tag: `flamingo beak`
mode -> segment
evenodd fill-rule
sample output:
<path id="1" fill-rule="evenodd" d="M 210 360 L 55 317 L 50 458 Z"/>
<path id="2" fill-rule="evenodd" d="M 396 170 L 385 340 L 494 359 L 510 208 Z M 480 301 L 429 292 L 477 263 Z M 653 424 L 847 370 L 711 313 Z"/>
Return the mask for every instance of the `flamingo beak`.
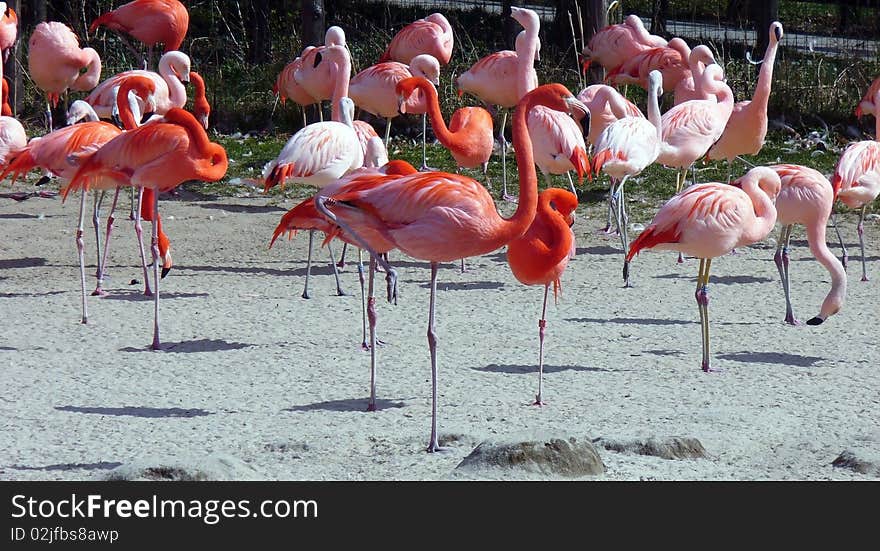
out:
<path id="1" fill-rule="evenodd" d="M 589 111 L 585 104 L 573 96 L 570 96 L 564 99 L 569 109 L 568 113 L 573 115 L 573 110 L 577 110 L 581 112 L 582 116 L 586 116 L 589 112 Z"/>

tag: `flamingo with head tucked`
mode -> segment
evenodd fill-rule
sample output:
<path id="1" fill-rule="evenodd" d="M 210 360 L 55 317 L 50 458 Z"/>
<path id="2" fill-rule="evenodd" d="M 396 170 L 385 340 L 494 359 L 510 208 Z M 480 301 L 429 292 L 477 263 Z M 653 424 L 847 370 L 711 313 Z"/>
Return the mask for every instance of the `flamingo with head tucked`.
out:
<path id="1" fill-rule="evenodd" d="M 492 197 L 481 184 L 472 178 L 443 172 L 427 172 L 396 178 L 381 185 L 344 193 L 334 193 L 326 197 L 319 194 L 316 199 L 317 208 L 338 225 L 366 250 L 378 257 L 367 236 L 376 234 L 390 241 L 406 255 L 431 262 L 431 287 L 428 327 L 428 341 L 431 360 L 432 382 L 432 421 L 428 452 L 440 451 L 437 429 L 437 371 L 434 311 L 439 263 L 487 253 L 496 250 L 525 233 L 534 220 L 537 206 L 537 181 L 531 143 L 527 128 L 527 113 L 537 104 L 568 112 L 574 109 L 587 110 L 563 85 L 552 84 L 539 87 L 525 96 L 514 112 L 513 137 L 519 175 L 519 202 L 515 213 L 506 220 L 499 215 Z M 379 259 L 387 273 L 389 301 L 395 297 L 396 272 L 385 260 Z M 373 176 L 380 179 L 389 176 Z"/>
<path id="2" fill-rule="evenodd" d="M 645 50 L 658 47 L 664 47 L 668 45 L 667 41 L 659 36 L 650 34 L 641 20 L 637 15 L 631 14 L 620 24 L 609 25 L 595 33 L 581 53 L 584 60 L 584 70 L 588 69 L 592 62 L 599 63 L 608 71 L 615 69 L 632 57 Z"/>
<path id="3" fill-rule="evenodd" d="M 709 183 L 693 185 L 680 192 L 663 205 L 652 222 L 631 244 L 626 259 L 627 264 L 643 249 L 676 250 L 701 259 L 695 296 L 700 314 L 702 338 L 702 371 L 711 372 L 709 345 L 708 290 L 710 266 L 713 258 L 726 255 L 735 248 L 746 246 L 765 239 L 773 229 L 778 214 L 773 203 L 780 189 L 780 178 L 776 172 L 766 167 L 756 167 L 738 180 L 739 187 L 720 183 Z"/>
<path id="4" fill-rule="evenodd" d="M 449 63 L 451 57 L 454 41 L 453 30 L 447 18 L 442 13 L 432 13 L 426 17 L 415 21 L 407 25 L 397 32 L 379 59 L 379 62 L 396 61 L 408 65 L 415 56 L 423 54 L 429 54 L 436 58 L 442 66 Z"/>
<path id="5" fill-rule="evenodd" d="M 94 33 L 100 25 L 112 30 L 130 35 L 147 46 L 149 52 L 148 57 L 152 58 L 152 49 L 158 44 L 163 44 L 165 52 L 180 50 L 189 26 L 189 15 L 185 6 L 179 0 L 133 0 L 95 18 L 89 28 L 89 33 Z M 124 35 L 119 36 L 125 40 Z"/>

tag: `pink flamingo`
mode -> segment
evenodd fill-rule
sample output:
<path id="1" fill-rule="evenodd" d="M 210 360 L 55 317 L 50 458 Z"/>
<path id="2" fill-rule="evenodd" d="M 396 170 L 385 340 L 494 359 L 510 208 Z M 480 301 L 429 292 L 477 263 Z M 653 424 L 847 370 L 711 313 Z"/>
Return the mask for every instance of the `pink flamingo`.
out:
<path id="1" fill-rule="evenodd" d="M 181 108 L 186 104 L 187 94 L 184 84 L 190 82 L 191 68 L 191 60 L 185 53 L 177 51 L 171 51 L 166 53 L 160 58 L 158 72 L 142 70 L 132 70 L 119 73 L 103 81 L 86 97 L 86 101 L 91 104 L 100 118 L 105 119 L 112 119 L 118 88 L 126 79 L 137 76 L 150 78 L 155 83 L 156 93 L 154 98 L 156 114 L 162 115 L 174 107 Z M 146 113 L 143 103 L 139 105 L 142 114 Z"/>
<path id="2" fill-rule="evenodd" d="M 681 169 L 676 181 L 676 192 L 680 191 L 686 179 L 687 169 L 703 156 L 722 134 L 733 107 L 733 93 L 724 81 L 723 69 L 717 63 L 706 67 L 701 76 L 701 89 L 705 94 L 716 97 L 709 99 L 687 101 L 675 106 L 661 116 L 662 142 L 657 162 L 666 166 Z"/>
<path id="3" fill-rule="evenodd" d="M 134 0 L 105 13 L 93 20 L 89 28 L 89 33 L 94 33 L 99 26 L 104 26 L 112 30 L 130 35 L 147 46 L 151 64 L 153 47 L 160 43 L 164 45 L 164 52 L 179 50 L 183 42 L 188 29 L 189 15 L 185 6 L 179 0 Z M 123 35 L 119 35 L 133 51 L 134 50 Z"/>
<path id="4" fill-rule="evenodd" d="M 592 62 L 598 63 L 609 71 L 614 69 L 639 53 L 647 49 L 667 46 L 667 41 L 661 37 L 649 33 L 641 20 L 637 15 L 631 14 L 621 24 L 609 25 L 595 33 L 587 45 L 582 51 L 582 56 L 584 60 L 584 70 L 587 70 Z"/>
<path id="5" fill-rule="evenodd" d="M 398 62 L 381 62 L 366 68 L 350 79 L 349 95 L 359 108 L 386 119 L 385 146 L 388 147 L 390 136 L 391 119 L 401 113 L 395 90 L 397 83 L 404 79 L 415 76 L 425 78 L 435 85 L 439 84 L 440 65 L 437 59 L 427 53 L 413 57 L 408 66 Z M 423 156 L 422 169 L 426 169 L 426 115 L 428 107 L 425 97 L 420 92 L 410 97 L 403 112 L 423 115 Z"/>
<path id="6" fill-rule="evenodd" d="M 703 72 L 706 66 L 716 63 L 712 50 L 708 46 L 699 45 L 691 50 L 683 40 L 678 38 L 673 38 L 670 42 L 670 47 L 674 47 L 680 50 L 683 56 L 687 61 L 689 69 L 685 77 L 673 88 L 673 105 L 696 99 L 709 99 L 709 95 L 703 93 L 700 87 Z"/>
<path id="7" fill-rule="evenodd" d="M 302 55 L 297 57 L 283 68 L 277 77 L 272 89 L 273 93 L 278 97 L 283 105 L 288 98 L 301 107 L 303 122 L 303 126 L 307 125 L 306 111 L 305 110 L 307 106 L 320 103 L 307 92 L 303 86 L 298 83 L 294 76 L 296 71 L 301 68 L 303 61 Z M 303 55 L 315 47 L 310 45 L 304 50 Z"/>
<path id="8" fill-rule="evenodd" d="M 858 118 L 869 114 L 876 115 L 877 105 L 875 102 L 875 98 L 878 92 L 880 92 L 880 76 L 873 81 L 855 109 L 855 116 Z"/>
<path id="9" fill-rule="evenodd" d="M 728 166 L 728 183 L 731 177 L 731 167 L 733 159 L 740 155 L 757 155 L 763 146 L 768 128 L 767 108 L 771 89 L 772 75 L 779 42 L 783 35 L 783 26 L 778 22 L 773 22 L 770 27 L 769 36 L 769 44 L 759 73 L 758 80 L 752 99 L 735 103 L 723 133 L 718 140 L 708 151 L 708 158 L 713 160 L 726 159 Z"/>
<path id="10" fill-rule="evenodd" d="M 320 58 L 320 63 L 330 66 L 335 85 L 333 96 L 332 120 L 310 124 L 297 131 L 287 142 L 277 157 L 264 166 L 265 191 L 288 180 L 321 188 L 328 186 L 347 173 L 364 166 L 364 151 L 353 125 L 354 102 L 348 97 L 349 89 L 350 59 L 348 51 L 344 46 L 336 45 L 326 48 Z M 302 298 L 310 298 L 308 291 L 314 235 L 314 231 L 310 229 L 306 280 Z M 339 296 L 345 295 L 340 283 L 336 264 L 332 251 L 328 246 Z"/>
<path id="11" fill-rule="evenodd" d="M 541 318 L 538 323 L 539 331 L 539 374 L 538 391 L 533 405 L 545 405 L 542 398 L 543 382 L 543 356 L 546 321 L 546 311 L 549 288 L 552 282 L 555 302 L 558 302 L 558 293 L 561 289 L 560 279 L 570 259 L 570 252 L 574 246 L 574 236 L 571 227 L 574 221 L 574 212 L 578 205 L 577 196 L 565 190 L 553 188 L 542 191 L 538 198 L 538 206 L 534 220 L 524 235 L 509 242 L 507 252 L 508 263 L 516 279 L 526 285 L 544 285 L 544 294 Z"/>
<path id="12" fill-rule="evenodd" d="M 866 140 L 852 143 L 846 148 L 838 161 L 831 181 L 836 197 L 848 207 L 853 209 L 861 207 L 859 220 L 857 228 L 859 238 L 862 261 L 862 281 L 868 281 L 864 243 L 864 229 L 863 225 L 867 206 L 875 200 L 880 192 L 880 142 L 873 140 Z M 875 117 L 875 134 L 880 137 L 880 117 Z M 875 105 L 880 104 L 880 91 L 874 97 Z M 847 255 L 844 249 L 843 258 L 843 266 L 847 267 Z"/>
<path id="13" fill-rule="evenodd" d="M 834 197 L 834 193 L 831 183 L 818 170 L 800 165 L 782 164 L 770 166 L 780 177 L 781 189 L 775 200 L 778 221 L 782 226 L 774 259 L 782 282 L 786 303 L 785 322 L 792 325 L 801 325 L 794 315 L 790 297 L 789 248 L 791 234 L 794 224 L 805 224 L 810 251 L 816 259 L 829 273 L 831 280 L 831 288 L 823 302 L 819 314 L 807 321 L 807 325 L 818 325 L 840 310 L 844 301 L 847 285 L 845 270 L 840 261 L 831 253 L 826 243 L 826 225 L 831 214 Z"/>
<path id="14" fill-rule="evenodd" d="M 329 64 L 321 63 L 321 58 L 328 47 L 335 46 L 340 46 L 348 49 L 344 30 L 337 26 L 330 26 L 325 33 L 325 45 L 315 47 L 309 46 L 305 48 L 301 54 L 301 64 L 293 71 L 293 76 L 298 85 L 313 99 L 313 103 L 317 104 L 319 119 L 323 121 L 323 112 L 321 108 L 321 101 L 332 99 L 335 86 L 334 75 Z"/>
<path id="15" fill-rule="evenodd" d="M 657 159 L 661 146 L 662 122 L 659 111 L 658 98 L 662 93 L 662 74 L 657 69 L 649 74 L 649 89 L 647 101 L 648 118 L 637 116 L 624 117 L 609 125 L 601 134 L 595 146 L 593 157 L 593 169 L 597 174 L 600 169 L 611 177 L 610 195 L 613 199 L 616 221 L 625 255 L 629 249 L 628 218 L 626 211 L 624 188 L 627 179 L 640 173 Z M 623 275 L 626 287 L 630 287 L 628 265 L 625 262 Z M 615 103 L 614 110 L 621 111 L 624 107 L 614 98 Z"/>
<path id="16" fill-rule="evenodd" d="M 50 101 L 53 108 L 57 106 L 60 95 L 71 89 L 79 91 L 87 91 L 93 89 L 100 79 L 101 69 L 101 58 L 93 48 L 80 49 L 78 38 L 68 26 L 59 22 L 40 22 L 34 30 L 29 40 L 28 66 L 31 77 L 37 86 L 46 93 L 48 99 L 46 112 L 50 133 L 53 128 Z"/>
<path id="17" fill-rule="evenodd" d="M 513 137 L 519 175 L 519 201 L 516 211 L 510 219 L 504 219 L 499 215 L 492 197 L 478 181 L 464 176 L 440 172 L 427 172 L 397 178 L 382 185 L 363 190 L 316 197 L 317 208 L 375 256 L 375 251 L 364 237 L 377 231 L 405 254 L 431 263 L 431 292 L 428 327 L 428 336 L 432 373 L 432 424 L 428 452 L 441 451 L 437 436 L 437 382 L 436 337 L 434 317 L 437 277 L 439 263 L 487 253 L 496 250 L 525 233 L 534 219 L 537 206 L 537 182 L 531 144 L 527 128 L 526 114 L 536 105 L 545 105 L 560 110 L 587 109 L 563 86 L 555 83 L 539 87 L 525 96 L 514 112 Z M 396 297 L 396 272 L 384 259 L 378 259 L 386 271 L 389 302 Z"/>
<path id="18" fill-rule="evenodd" d="M 436 58 L 442 66 L 449 63 L 452 52 L 454 40 L 452 27 L 446 17 L 440 13 L 432 13 L 426 17 L 415 21 L 402 28 L 393 38 L 379 59 L 379 62 L 394 61 L 408 65 L 416 55 L 429 54 Z"/>
<path id="19" fill-rule="evenodd" d="M 10 116 L 0 116 L 0 169 L 5 168 L 8 158 L 27 145 L 27 136 L 24 128 L 18 120 Z"/>
<path id="20" fill-rule="evenodd" d="M 502 174 L 503 196 L 506 200 L 510 197 L 507 192 L 506 163 L 507 142 L 505 132 L 508 110 L 516 106 L 524 94 L 538 86 L 538 80 L 534 65 L 540 49 L 539 32 L 540 20 L 533 10 L 511 7 L 511 16 L 525 28 L 516 36 L 515 51 L 503 50 L 481 58 L 465 72 L 458 76 L 456 80 L 459 95 L 469 93 L 476 96 L 485 104 L 504 108 L 499 136 L 502 150 Z"/>
<path id="21" fill-rule="evenodd" d="M 217 181 L 225 175 L 228 165 L 227 155 L 223 147 L 210 141 L 204 129 L 192 115 L 184 110 L 175 108 L 166 113 L 162 121 L 148 124 L 121 134 L 109 141 L 82 164 L 63 193 L 64 197 L 71 191 L 81 190 L 86 191 L 90 188 L 111 189 L 124 185 L 134 185 L 154 188 L 153 213 L 154 219 L 158 220 L 158 193 L 172 189 L 188 180 Z M 152 350 L 160 349 L 158 314 L 159 300 L 159 267 L 158 224 L 153 224 L 151 252 L 156 286 L 154 297 L 154 326 Z"/>
<path id="22" fill-rule="evenodd" d="M 700 258 L 695 297 L 700 311 L 702 339 L 702 371 L 711 372 L 709 345 L 708 288 L 710 266 L 713 258 L 726 255 L 735 248 L 746 246 L 766 238 L 773 229 L 777 214 L 773 202 L 780 189 L 780 179 L 776 172 L 766 167 L 756 167 L 738 180 L 740 187 L 717 183 L 708 183 L 690 186 L 676 195 L 663 205 L 652 222 L 632 243 L 626 257 L 627 263 L 643 249 L 675 250 Z"/>
<path id="23" fill-rule="evenodd" d="M 658 70 L 662 76 L 662 89 L 664 93 L 673 91 L 676 86 L 690 74 L 687 45 L 681 38 L 674 38 L 668 46 L 653 48 L 642 51 L 626 60 L 619 66 L 608 73 L 605 80 L 615 85 L 635 84 L 646 90 L 648 89 L 648 76 L 652 70 Z"/>
<path id="24" fill-rule="evenodd" d="M 18 19 L 15 10 L 8 6 L 6 2 L 0 2 L 0 53 L 2 53 L 2 62 L 0 66 L 7 61 L 9 54 L 13 47 L 17 38 Z M 1 77 L 3 72 L 0 72 Z"/>

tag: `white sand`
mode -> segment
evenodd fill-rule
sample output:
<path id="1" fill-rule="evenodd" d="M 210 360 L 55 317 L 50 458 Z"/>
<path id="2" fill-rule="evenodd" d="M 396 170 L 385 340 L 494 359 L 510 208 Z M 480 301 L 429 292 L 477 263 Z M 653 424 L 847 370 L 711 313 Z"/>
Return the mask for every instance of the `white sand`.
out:
<path id="1" fill-rule="evenodd" d="M 697 261 L 676 265 L 674 253 L 644 253 L 633 264 L 634 289 L 621 289 L 619 241 L 594 232 L 605 219 L 600 207 L 582 208 L 575 226 L 580 252 L 565 273 L 560 304 L 548 311 L 544 408 L 530 407 L 536 390 L 537 325 L 542 289 L 518 284 L 500 252 L 469 260 L 465 275 L 450 265 L 441 270 L 438 301 L 441 434 L 454 436 L 451 453 L 425 454 L 430 418 L 430 373 L 426 339 L 428 265 L 391 254 L 400 275 L 400 305 L 379 301 L 379 335 L 390 344 L 379 350 L 379 412 L 365 413 L 369 354 L 362 351 L 356 272 L 350 263 L 343 275 L 348 297 L 337 297 L 323 250 L 317 257 L 310 300 L 301 300 L 307 235 L 266 247 L 283 210 L 257 196 L 213 201 L 162 201 L 165 228 L 172 240 L 176 268 L 161 284 L 162 352 L 151 352 L 152 305 L 129 280 L 141 279 L 131 223 L 120 219 L 113 237 L 107 298 L 89 298 L 90 324 L 80 325 L 78 270 L 73 238 L 78 201 L 36 198 L 19 203 L 0 198 L 0 311 L 4 317 L 0 351 L 3 384 L 0 391 L 0 479 L 101 479 L 114 467 L 156 457 L 197 465 L 216 456 L 237 458 L 265 479 L 463 479 L 454 467 L 487 435 L 532 430 L 591 437 L 690 436 L 700 439 L 711 458 L 677 461 L 600 451 L 608 472 L 595 479 L 839 479 L 875 479 L 830 465 L 845 448 L 880 449 L 880 379 L 876 346 L 878 225 L 867 224 L 872 282 L 859 282 L 858 248 L 852 214 L 843 225 L 851 255 L 849 294 L 843 310 L 820 327 L 790 327 L 783 324 L 784 302 L 770 248 L 749 248 L 714 262 L 710 306 L 713 362 L 724 373 L 701 373 L 698 314 L 693 296 Z M 805 320 L 815 315 L 830 282 L 825 270 L 810 257 L 800 231 L 793 253 L 792 276 L 796 314 Z M 94 239 L 86 230 L 88 273 L 94 274 Z"/>

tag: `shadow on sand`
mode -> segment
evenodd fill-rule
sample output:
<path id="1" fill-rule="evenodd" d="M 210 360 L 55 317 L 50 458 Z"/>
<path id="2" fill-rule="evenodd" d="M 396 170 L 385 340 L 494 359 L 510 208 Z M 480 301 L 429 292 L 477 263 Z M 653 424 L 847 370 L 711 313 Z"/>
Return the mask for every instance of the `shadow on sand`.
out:
<path id="1" fill-rule="evenodd" d="M 662 326 L 671 325 L 688 325 L 698 322 L 692 321 L 670 319 L 640 318 L 611 318 L 607 319 L 593 318 L 567 318 L 563 321 L 582 323 L 597 323 L 604 324 L 608 323 L 625 324 L 650 325 L 658 325 Z"/>
<path id="2" fill-rule="evenodd" d="M 349 399 L 333 400 L 298 406 L 292 406 L 283 410 L 292 412 L 307 411 L 337 411 L 341 412 L 348 411 L 366 411 L 367 408 L 368 398 L 362 399 Z M 401 408 L 405 406 L 405 402 L 383 399 L 376 399 L 377 410 L 397 408 Z"/>
<path id="3" fill-rule="evenodd" d="M 40 466 L 39 467 L 22 465 L 13 465 L 9 466 L 10 469 L 26 471 L 60 471 L 83 470 L 111 470 L 122 465 L 122 462 L 110 462 L 102 461 L 94 463 L 71 463 Z"/>
<path id="4" fill-rule="evenodd" d="M 59 411 L 112 416 L 132 416 L 146 418 L 170 418 L 174 417 L 185 418 L 189 418 L 211 415 L 214 413 L 200 409 L 166 408 L 157 408 L 130 406 L 120 407 L 115 408 L 111 407 L 91 407 L 69 406 L 58 406 L 54 408 Z"/>
<path id="5" fill-rule="evenodd" d="M 0 269 L 27 268 L 43 266 L 47 264 L 47 258 L 27 257 L 26 258 L 10 259 L 0 259 Z"/>
<path id="6" fill-rule="evenodd" d="M 520 374 L 532 375 L 537 374 L 538 370 L 537 364 L 531 365 L 490 364 L 484 367 L 473 367 L 472 369 L 476 371 L 491 373 L 497 373 Z M 562 366 L 558 365 L 548 365 L 544 364 L 544 374 L 556 373 L 566 371 L 595 372 L 607 372 L 610 370 L 603 368 L 567 365 Z"/>
<path id="7" fill-rule="evenodd" d="M 197 340 L 174 342 L 166 342 L 161 344 L 161 352 L 178 353 L 213 352 L 217 351 L 234 350 L 247 348 L 255 345 L 247 343 L 230 342 L 220 339 L 197 339 Z M 146 347 L 142 348 L 126 347 L 119 350 L 123 352 L 153 352 L 152 348 Z"/>
<path id="8" fill-rule="evenodd" d="M 745 363 L 758 363 L 784 365 L 799 367 L 811 367 L 822 361 L 826 360 L 826 358 L 776 352 L 753 352 L 743 351 L 719 355 L 716 357 L 720 358 Z"/>

